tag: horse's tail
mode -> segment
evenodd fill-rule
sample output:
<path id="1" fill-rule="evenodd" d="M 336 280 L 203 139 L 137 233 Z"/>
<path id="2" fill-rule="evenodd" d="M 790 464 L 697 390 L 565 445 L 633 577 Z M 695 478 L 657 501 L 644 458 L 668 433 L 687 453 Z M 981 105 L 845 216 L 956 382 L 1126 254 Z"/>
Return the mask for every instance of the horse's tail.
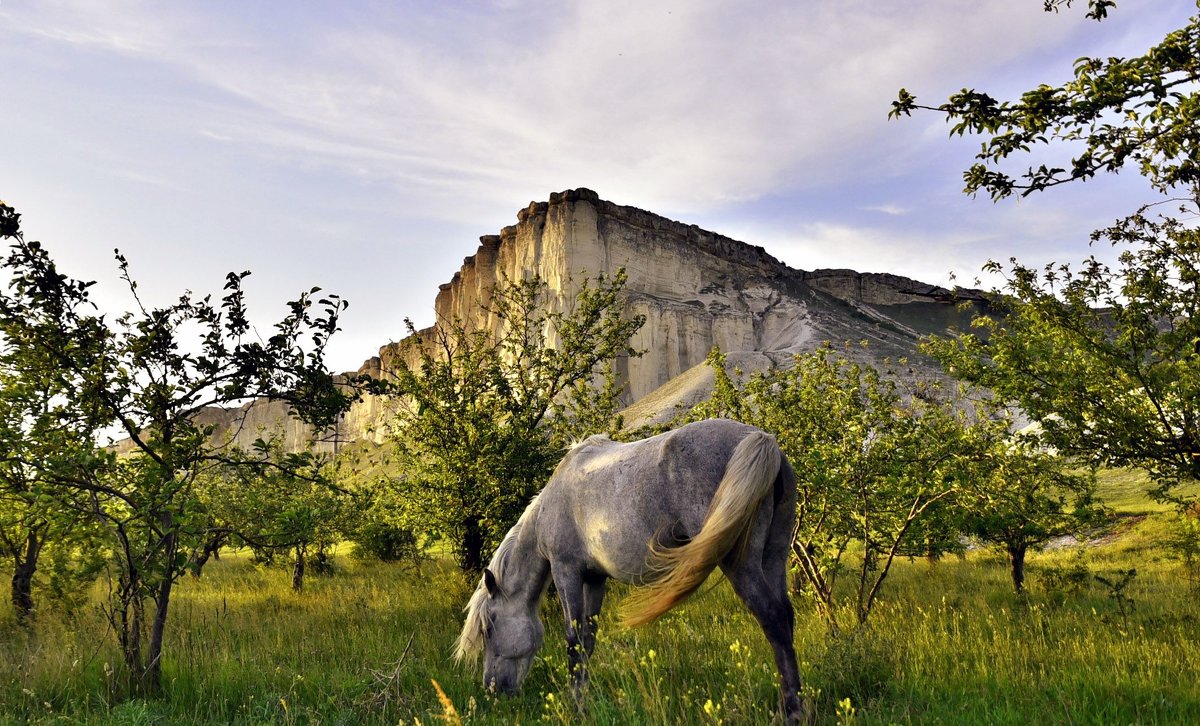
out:
<path id="1" fill-rule="evenodd" d="M 686 544 L 668 548 L 653 546 L 649 563 L 652 584 L 634 594 L 624 608 L 623 621 L 626 626 L 637 626 L 653 621 L 693 593 L 701 585 L 723 557 L 736 548 L 740 556 L 744 555 L 754 517 L 762 500 L 772 488 L 781 466 L 782 454 L 774 438 L 762 431 L 754 431 L 742 439 L 735 448 L 711 503 L 701 530 Z"/>

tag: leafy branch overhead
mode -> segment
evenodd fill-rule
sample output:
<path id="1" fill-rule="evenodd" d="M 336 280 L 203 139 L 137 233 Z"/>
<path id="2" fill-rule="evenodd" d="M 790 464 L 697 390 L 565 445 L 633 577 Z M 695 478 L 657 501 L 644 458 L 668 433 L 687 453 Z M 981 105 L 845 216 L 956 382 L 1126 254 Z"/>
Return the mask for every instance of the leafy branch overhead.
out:
<path id="1" fill-rule="evenodd" d="M 985 136 L 975 163 L 964 173 L 965 191 L 972 195 L 985 190 L 995 201 L 1017 193 L 1025 195 L 1072 181 L 1085 181 L 1099 173 L 1116 172 L 1133 163 L 1157 190 L 1167 193 L 1176 188 L 1194 189 L 1200 181 L 1200 88 L 1200 14 L 1139 57 L 1129 58 L 1080 58 L 1075 62 L 1073 79 L 1059 86 L 1041 85 L 1023 94 L 1018 101 L 1001 101 L 974 89 L 965 89 L 938 106 L 920 105 L 915 95 L 901 88 L 888 117 L 910 116 L 917 108 L 943 113 L 951 125 L 950 135 L 976 134 Z M 1039 163 L 1018 174 L 995 167 L 1014 154 L 1032 153 L 1036 147 L 1047 147 L 1066 141 L 1077 151 L 1068 160 Z M 1104 18 L 1112 2 L 1092 0 L 1088 17 Z M 1065 3 L 1047 0 L 1047 11 Z"/>
<path id="2" fill-rule="evenodd" d="M 1198 14 L 1142 55 L 1132 58 L 1078 59 L 1072 80 L 1058 87 L 1041 85 L 1012 102 L 999 102 L 985 93 L 967 89 L 938 106 L 920 105 L 906 89 L 892 105 L 892 118 L 925 109 L 946 114 L 953 135 L 976 134 L 985 137 L 976 161 L 964 174 L 968 194 L 986 190 L 994 200 L 1033 192 L 1133 166 L 1163 198 L 1091 234 L 1091 239 L 1120 249 L 1115 265 L 1090 257 L 1075 267 L 1057 262 L 1035 267 L 1014 260 L 984 268 L 1005 280 L 995 302 L 1004 318 L 976 317 L 973 332 L 928 341 L 925 348 L 958 377 L 989 387 L 1039 422 L 1043 439 L 1060 451 L 1095 465 L 1140 467 L 1151 473 L 1157 497 L 1177 500 L 1177 484 L 1200 477 L 1200 287 L 1200 141 L 1200 18 Z M 1017 178 L 995 167 L 1011 156 L 1033 156 L 1067 149 L 1074 154 L 1067 164 L 1038 164 Z M 1110 5 L 1091 3 L 1092 16 L 1101 19 Z M 1046 3 L 1050 10 L 1068 3 Z"/>
<path id="3" fill-rule="evenodd" d="M 1088 0 L 1088 11 L 1085 17 L 1095 20 L 1100 21 L 1106 18 L 1109 10 L 1116 7 L 1116 0 Z M 1074 0 L 1044 0 L 1044 10 L 1047 12 L 1058 12 L 1061 7 L 1070 7 Z"/>

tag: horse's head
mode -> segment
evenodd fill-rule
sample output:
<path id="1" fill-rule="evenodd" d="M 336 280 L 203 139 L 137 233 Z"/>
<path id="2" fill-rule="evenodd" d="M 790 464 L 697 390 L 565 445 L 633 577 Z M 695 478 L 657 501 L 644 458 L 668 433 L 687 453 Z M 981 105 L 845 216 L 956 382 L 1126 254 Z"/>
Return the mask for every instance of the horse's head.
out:
<path id="1" fill-rule="evenodd" d="M 491 570 L 485 570 L 479 587 L 467 607 L 467 620 L 459 640 L 458 655 L 460 659 L 478 652 L 481 645 L 484 653 L 483 682 L 485 687 L 507 695 L 516 695 L 529 670 L 534 656 L 542 644 L 544 631 L 538 612 L 537 603 L 530 603 L 526 597 L 508 597 Z"/>

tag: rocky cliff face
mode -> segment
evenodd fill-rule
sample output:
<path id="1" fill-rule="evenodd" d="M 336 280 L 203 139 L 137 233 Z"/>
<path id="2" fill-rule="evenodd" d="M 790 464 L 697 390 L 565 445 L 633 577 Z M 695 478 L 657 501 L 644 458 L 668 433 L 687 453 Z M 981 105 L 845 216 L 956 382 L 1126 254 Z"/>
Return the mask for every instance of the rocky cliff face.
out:
<path id="1" fill-rule="evenodd" d="M 696 368 L 715 345 L 758 369 L 829 342 L 870 340 L 865 356 L 893 358 L 913 354 L 919 333 L 945 326 L 951 291 L 893 275 L 859 273 L 848 270 L 799 271 L 788 267 L 760 248 L 638 209 L 603 201 L 591 190 L 579 189 L 552 194 L 548 202 L 533 202 L 517 214 L 517 223 L 480 239 L 479 247 L 447 284 L 440 285 L 434 304 L 439 319 L 457 318 L 485 328 L 493 325 L 481 311 L 493 287 L 503 280 L 537 275 L 547 282 L 554 306 L 571 301 L 581 279 L 627 270 L 626 312 L 644 315 L 647 321 L 632 341 L 635 348 L 646 351 L 642 357 L 618 361 L 626 404 L 644 403 L 629 412 L 643 421 L 662 417 L 675 407 L 668 383 L 685 373 L 703 389 L 703 372 Z M 349 412 L 337 437 L 343 440 L 375 437 L 374 425 L 386 416 L 383 401 L 367 398 Z M 252 439 L 260 428 L 279 422 L 284 413 L 279 405 L 258 403 L 247 407 L 221 428 Z M 385 377 L 405 350 L 402 342 L 386 345 L 358 371 L 362 374 Z M 293 424 L 287 439 L 299 442 L 304 433 Z"/>

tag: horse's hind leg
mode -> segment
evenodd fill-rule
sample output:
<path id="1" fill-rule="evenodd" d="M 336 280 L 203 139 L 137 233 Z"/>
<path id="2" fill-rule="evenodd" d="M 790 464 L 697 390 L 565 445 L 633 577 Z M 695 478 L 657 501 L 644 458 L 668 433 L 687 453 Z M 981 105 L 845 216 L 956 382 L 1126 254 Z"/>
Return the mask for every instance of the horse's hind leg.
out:
<path id="1" fill-rule="evenodd" d="M 785 717 L 790 724 L 803 723 L 805 716 L 799 693 L 801 682 L 794 645 L 794 613 L 786 592 L 786 556 L 771 558 L 768 554 L 760 564 L 752 553 L 739 564 L 723 563 L 722 568 L 737 593 L 758 620 L 772 648 L 780 676 Z"/>

